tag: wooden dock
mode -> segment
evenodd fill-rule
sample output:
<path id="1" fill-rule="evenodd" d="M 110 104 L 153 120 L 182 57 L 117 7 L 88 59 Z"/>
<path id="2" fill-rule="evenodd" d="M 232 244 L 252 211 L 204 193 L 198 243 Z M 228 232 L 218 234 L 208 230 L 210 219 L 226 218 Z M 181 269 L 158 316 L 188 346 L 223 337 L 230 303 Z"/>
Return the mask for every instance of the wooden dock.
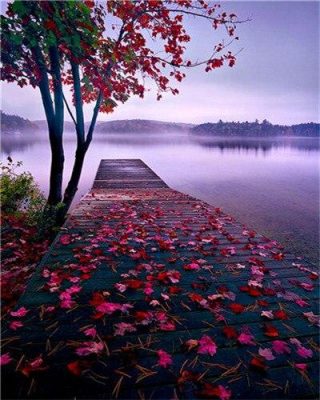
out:
<path id="1" fill-rule="evenodd" d="M 243 226 L 218 208 L 169 188 L 142 160 L 102 160 L 92 188 L 74 210 L 37 269 L 17 307 L 17 314 L 11 316 L 2 329 L 2 353 L 10 356 L 13 360 L 2 368 L 3 398 L 74 399 L 198 399 L 305 399 L 318 398 L 319 380 L 319 338 L 318 334 L 319 294 L 318 274 L 310 264 L 285 252 L 279 244 Z"/>

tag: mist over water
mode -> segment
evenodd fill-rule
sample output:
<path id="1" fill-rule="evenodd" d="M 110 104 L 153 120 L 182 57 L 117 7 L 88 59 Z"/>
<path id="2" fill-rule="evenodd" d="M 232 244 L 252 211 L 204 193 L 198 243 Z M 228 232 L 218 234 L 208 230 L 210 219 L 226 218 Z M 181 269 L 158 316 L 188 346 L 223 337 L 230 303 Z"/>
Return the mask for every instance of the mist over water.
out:
<path id="1" fill-rule="evenodd" d="M 74 204 L 91 188 L 101 158 L 140 158 L 145 162 L 171 187 L 199 198 L 222 209 L 250 227 L 284 244 L 288 250 L 298 255 L 304 256 L 315 263 L 318 259 L 319 221 L 318 217 L 319 197 L 319 140 L 315 138 L 299 138 L 295 137 L 277 138 L 241 138 L 197 136 L 183 133 L 153 134 L 96 134 L 87 155 L 79 188 Z M 3 135 L 1 157 L 3 159 L 10 155 L 14 161 L 23 161 L 23 169 L 31 172 L 44 192 L 48 193 L 48 186 L 50 163 L 50 152 L 47 134 L 28 135 L 23 133 Z M 74 134 L 67 133 L 64 140 L 66 161 L 65 168 L 65 186 L 70 175 L 76 144 Z"/>

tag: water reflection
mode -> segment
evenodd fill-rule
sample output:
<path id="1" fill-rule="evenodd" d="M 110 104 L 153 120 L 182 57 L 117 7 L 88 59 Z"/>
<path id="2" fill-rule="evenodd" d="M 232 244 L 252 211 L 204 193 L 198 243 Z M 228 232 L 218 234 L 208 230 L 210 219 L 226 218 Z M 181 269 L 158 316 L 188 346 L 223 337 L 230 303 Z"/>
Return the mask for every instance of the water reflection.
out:
<path id="1" fill-rule="evenodd" d="M 295 137 L 279 138 L 223 138 L 216 138 L 190 135 L 190 140 L 196 144 L 210 149 L 220 149 L 222 153 L 225 150 L 252 151 L 256 153 L 258 152 L 267 153 L 273 149 L 280 149 L 289 148 L 304 151 L 319 151 L 319 140 L 316 138 L 300 138 Z"/>
<path id="2" fill-rule="evenodd" d="M 284 149 L 286 148 L 303 151 L 319 151 L 320 147 L 320 143 L 318 138 L 289 137 L 258 138 L 236 137 L 238 138 L 199 136 L 192 134 L 174 133 L 154 134 L 146 134 L 132 133 L 128 134 L 118 133 L 110 133 L 106 134 L 96 134 L 93 141 L 97 144 L 107 144 L 120 146 L 140 147 L 174 146 L 187 144 L 200 146 L 209 149 L 216 149 L 222 152 L 227 151 L 249 152 L 266 154 L 273 149 Z M 33 135 L 29 134 L 11 135 L 5 133 L 2 137 L 2 151 L 6 156 L 10 155 L 14 152 L 28 150 L 42 142 L 48 144 L 48 137 L 37 133 Z M 68 143 L 76 140 L 75 135 L 70 132 L 66 132 L 64 142 Z"/>

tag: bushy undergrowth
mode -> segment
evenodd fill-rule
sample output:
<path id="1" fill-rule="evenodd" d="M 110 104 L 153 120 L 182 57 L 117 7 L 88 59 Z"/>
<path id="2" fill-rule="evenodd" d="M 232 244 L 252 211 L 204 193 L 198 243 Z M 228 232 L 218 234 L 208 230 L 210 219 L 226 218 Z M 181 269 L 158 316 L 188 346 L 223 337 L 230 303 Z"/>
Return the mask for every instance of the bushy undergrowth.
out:
<path id="1" fill-rule="evenodd" d="M 17 173 L 16 170 L 23 165 L 21 161 L 14 163 L 9 156 L 6 164 L 1 163 L 0 187 L 1 193 L 1 210 L 6 213 L 11 214 L 15 214 L 20 212 L 24 212 L 33 214 L 36 209 L 43 209 L 45 203 L 45 199 L 35 182 L 33 176 L 28 172 Z"/>
<path id="2" fill-rule="evenodd" d="M 46 200 L 36 183 L 32 175 L 27 172 L 17 173 L 22 164 L 21 162 L 14 163 L 9 156 L 6 164 L 0 163 L 1 175 L 0 174 L 1 205 L 1 267 L 2 271 L 1 280 L 1 285 L 2 315 L 10 311 L 24 290 L 27 282 L 33 273 L 37 264 L 45 253 L 50 243 L 55 235 L 55 210 L 46 206 Z"/>
<path id="3" fill-rule="evenodd" d="M 1 171 L 0 178 L 1 208 L 2 215 L 19 217 L 23 216 L 26 224 L 37 227 L 37 235 L 43 235 L 53 228 L 55 220 L 54 217 L 55 211 L 51 209 L 49 211 L 46 205 L 46 200 L 43 194 L 40 190 L 33 177 L 29 172 L 24 172 L 18 173 L 17 170 L 22 166 L 22 162 L 13 162 L 9 156 L 6 164 L 0 163 L 0 167 Z"/>

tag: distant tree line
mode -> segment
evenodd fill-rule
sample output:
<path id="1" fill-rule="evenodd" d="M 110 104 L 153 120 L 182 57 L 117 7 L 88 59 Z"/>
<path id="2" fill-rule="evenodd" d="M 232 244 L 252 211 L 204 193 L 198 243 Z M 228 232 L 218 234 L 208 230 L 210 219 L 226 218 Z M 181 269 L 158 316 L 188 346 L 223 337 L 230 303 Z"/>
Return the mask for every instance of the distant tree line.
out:
<path id="1" fill-rule="evenodd" d="M 192 128 L 192 133 L 199 134 L 208 134 L 218 136 L 247 136 L 251 137 L 278 136 L 295 136 L 312 137 L 319 136 L 319 130 L 320 124 L 316 123 L 304 123 L 290 126 L 280 125 L 274 125 L 265 119 L 260 124 L 258 120 L 254 122 L 224 122 L 220 120 L 216 123 L 207 123 L 198 125 Z"/>
<path id="2" fill-rule="evenodd" d="M 38 126 L 32 122 L 19 116 L 15 115 L 10 115 L 5 113 L 0 110 L 1 126 L 1 130 L 4 132 L 13 132 L 25 130 L 37 130 Z"/>
<path id="3" fill-rule="evenodd" d="M 319 137 L 320 128 L 320 124 L 316 123 L 304 123 L 290 126 L 278 125 L 273 125 L 267 120 L 251 122 L 224 122 L 221 120 L 216 123 L 207 123 L 194 126 L 190 124 L 164 122 L 149 120 L 136 120 L 125 120 L 102 122 L 97 122 L 97 131 L 107 133 L 123 132 L 128 133 L 163 132 L 190 131 L 190 133 L 217 136 L 239 136 L 256 137 L 279 136 L 290 136 Z M 3 132 L 12 132 L 26 130 L 39 130 L 45 128 L 44 121 L 37 121 L 33 122 L 15 115 L 8 115 L 0 110 L 1 122 L 1 127 Z M 74 128 L 70 122 L 65 121 L 65 130 Z"/>

